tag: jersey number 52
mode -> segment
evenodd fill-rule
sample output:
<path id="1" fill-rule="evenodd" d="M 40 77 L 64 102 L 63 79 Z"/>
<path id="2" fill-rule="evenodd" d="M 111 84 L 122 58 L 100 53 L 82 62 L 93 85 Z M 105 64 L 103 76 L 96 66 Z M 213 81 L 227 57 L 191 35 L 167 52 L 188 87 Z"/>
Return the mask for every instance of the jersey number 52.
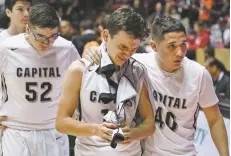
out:
<path id="1" fill-rule="evenodd" d="M 51 97 L 49 97 L 47 96 L 52 89 L 52 84 L 49 82 L 44 82 L 40 84 L 42 85 L 38 85 L 38 83 L 36 82 L 26 82 L 26 90 L 28 94 L 26 95 L 25 96 L 26 100 L 30 102 L 34 102 L 38 100 L 38 97 L 41 102 L 46 102 L 51 101 Z M 38 91 L 35 90 L 38 90 L 38 87 L 40 90 L 40 87 L 42 91 L 41 95 L 38 95 Z"/>

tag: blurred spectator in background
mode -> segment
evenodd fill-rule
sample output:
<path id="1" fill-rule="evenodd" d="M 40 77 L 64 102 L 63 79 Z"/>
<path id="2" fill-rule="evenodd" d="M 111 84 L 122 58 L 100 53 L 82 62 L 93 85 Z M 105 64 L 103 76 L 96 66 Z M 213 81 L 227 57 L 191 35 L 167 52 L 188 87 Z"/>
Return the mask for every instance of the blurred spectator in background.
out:
<path id="1" fill-rule="evenodd" d="M 153 22 L 155 18 L 162 17 L 164 15 L 161 2 L 158 2 L 157 4 L 156 2 L 155 9 L 154 13 L 149 16 L 148 21 L 150 23 L 152 23 Z"/>
<path id="2" fill-rule="evenodd" d="M 10 20 L 10 24 L 8 29 L 4 30 L 0 33 L 0 42 L 11 36 L 19 34 L 25 32 L 25 27 L 28 23 L 29 16 L 28 14 L 30 5 L 32 0 L 19 0 L 21 1 L 13 0 L 6 0 L 5 3 L 5 11 L 7 16 Z"/>
<path id="3" fill-rule="evenodd" d="M 196 51 L 197 47 L 196 42 L 196 32 L 194 30 L 190 29 L 188 32 L 187 37 L 187 44 L 188 50 L 186 54 L 186 57 L 190 59 L 191 60 L 196 60 Z"/>
<path id="4" fill-rule="evenodd" d="M 73 40 L 73 43 L 76 47 L 80 55 L 81 57 L 82 55 L 85 44 L 91 41 L 96 41 L 98 37 L 95 31 L 94 29 L 93 31 L 93 24 L 92 20 L 88 19 L 87 19 L 80 21 L 80 34 L 81 34 L 80 36 L 76 36 Z"/>
<path id="5" fill-rule="evenodd" d="M 210 21 L 211 15 L 211 9 L 213 6 L 213 0 L 200 0 L 199 15 L 199 20 L 206 21 L 206 22 Z"/>
<path id="6" fill-rule="evenodd" d="M 190 30 L 189 32 L 188 30 L 187 39 L 188 49 L 194 51 L 196 51 L 197 47 L 196 42 L 196 32 L 194 30 Z"/>
<path id="7" fill-rule="evenodd" d="M 8 28 L 9 24 L 9 19 L 6 14 L 4 9 L 0 11 L 0 32 L 3 30 Z"/>
<path id="8" fill-rule="evenodd" d="M 60 5 L 59 1 L 55 0 L 48 0 L 48 2 L 54 9 L 58 11 L 60 7 Z M 61 15 L 60 14 L 60 16 L 61 16 Z"/>
<path id="9" fill-rule="evenodd" d="M 162 0 L 162 4 L 161 2 L 162 6 L 163 14 L 167 16 L 170 15 L 170 10 L 171 6 L 177 4 L 175 3 L 171 0 L 166 0 L 163 2 Z M 158 1 L 157 3 L 159 3 Z"/>
<path id="10" fill-rule="evenodd" d="M 60 26 L 61 36 L 70 41 L 72 41 L 73 30 L 72 23 L 71 25 L 70 21 L 66 20 L 62 20 Z"/>
<path id="11" fill-rule="evenodd" d="M 182 19 L 181 18 L 180 14 L 177 12 L 177 9 L 175 5 L 173 5 L 170 7 L 169 14 L 172 18 L 174 18 L 178 20 Z"/>
<path id="12" fill-rule="evenodd" d="M 147 18 L 147 13 L 143 6 L 144 5 L 142 5 L 140 0 L 134 0 L 133 3 L 133 7 L 136 12 L 143 16 L 143 18 L 147 19 L 145 18 Z"/>
<path id="13" fill-rule="evenodd" d="M 226 37 L 230 35 L 229 33 L 230 33 L 229 31 L 230 29 L 228 25 L 227 26 L 227 22 L 224 17 L 219 17 L 216 24 L 212 25 L 211 29 L 210 30 L 210 41 L 212 46 L 216 48 L 222 48 L 227 47 L 230 41 L 230 37 Z"/>
<path id="14" fill-rule="evenodd" d="M 211 74 L 213 81 L 216 93 L 219 98 L 225 98 L 230 99 L 230 76 L 229 78 L 226 74 L 226 70 L 224 66 L 220 61 L 216 59 L 211 59 L 213 60 L 208 60 L 206 63 L 206 67 L 210 74 Z"/>
<path id="15" fill-rule="evenodd" d="M 177 4 L 176 2 L 173 6 L 174 7 L 176 7 L 177 14 L 179 14 L 180 18 L 181 19 L 179 19 L 186 29 L 187 31 L 190 27 L 190 22 L 193 22 L 194 24 L 193 20 L 196 16 L 195 15 L 195 13 L 193 13 L 194 15 L 195 16 L 191 17 L 190 16 L 191 14 L 191 9 L 189 5 L 187 5 L 186 1 L 182 0 Z M 189 17 L 190 17 L 190 19 L 189 21 Z"/>
<path id="16" fill-rule="evenodd" d="M 97 35 L 97 39 L 86 43 L 83 50 L 82 57 L 83 55 L 86 51 L 88 49 L 92 46 L 99 46 L 101 43 L 103 39 L 103 30 L 106 29 L 107 23 L 109 19 L 110 15 L 104 15 L 100 21 L 99 20 L 95 29 L 97 30 L 95 30 Z"/>
<path id="17" fill-rule="evenodd" d="M 215 57 L 215 50 L 209 43 L 204 49 L 204 53 L 205 59 L 204 57 L 205 62 L 210 62 L 211 59 L 212 61 Z"/>
<path id="18" fill-rule="evenodd" d="M 215 0 L 214 3 L 214 4 L 211 10 L 211 19 L 213 23 L 217 23 L 216 22 L 219 17 L 224 17 L 224 18 L 230 15 L 230 0 Z"/>
<path id="19" fill-rule="evenodd" d="M 209 28 L 208 30 L 205 26 L 205 23 L 202 21 L 198 21 L 194 23 L 194 29 L 196 33 L 196 37 L 195 42 L 197 46 L 197 48 L 204 48 L 209 42 Z"/>
<path id="20" fill-rule="evenodd" d="M 98 22 L 97 25 L 96 32 L 100 34 L 100 36 L 99 40 L 102 41 L 103 35 L 103 30 L 106 29 L 107 23 L 110 16 L 111 15 L 104 15 L 103 14 L 102 19 L 99 24 Z"/>
<path id="21" fill-rule="evenodd" d="M 224 34 L 223 39 L 224 37 L 224 42 L 225 48 L 230 48 L 230 17 L 225 18 L 227 19 L 227 25 L 225 31 L 224 29 Z"/>

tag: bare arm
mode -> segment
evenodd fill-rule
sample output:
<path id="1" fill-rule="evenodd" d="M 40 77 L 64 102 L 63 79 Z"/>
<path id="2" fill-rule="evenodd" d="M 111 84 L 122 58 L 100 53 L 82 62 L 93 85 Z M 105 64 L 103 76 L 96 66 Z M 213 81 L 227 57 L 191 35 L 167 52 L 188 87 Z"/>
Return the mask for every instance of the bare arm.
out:
<path id="1" fill-rule="evenodd" d="M 229 156 L 228 145 L 227 133 L 226 130 L 223 118 L 221 114 L 219 109 L 218 104 L 215 105 L 210 107 L 204 108 L 203 107 L 203 112 L 204 112 L 208 122 L 212 138 L 217 148 L 220 155 L 221 156 Z"/>
<path id="2" fill-rule="evenodd" d="M 143 120 L 143 121 L 138 127 L 134 128 L 131 129 L 131 135 L 130 133 L 131 140 L 140 140 L 149 136 L 153 134 L 155 130 L 155 125 L 153 109 L 151 103 L 149 99 L 149 97 L 147 89 L 145 85 L 143 85 L 141 92 L 139 104 L 138 109 L 141 116 Z"/>
<path id="3" fill-rule="evenodd" d="M 78 100 L 80 92 L 83 73 L 84 68 L 84 64 L 78 60 L 74 62 L 73 62 L 71 66 L 69 68 L 67 72 L 65 77 L 61 96 L 59 102 L 59 106 L 58 113 L 56 121 L 56 129 L 62 133 L 65 133 L 76 136 L 91 136 L 95 135 L 99 136 L 103 138 L 111 139 L 112 130 L 106 127 L 114 126 L 112 124 L 108 123 L 97 124 L 91 123 L 84 123 L 76 120 L 72 118 L 72 116 L 75 110 L 78 105 Z"/>

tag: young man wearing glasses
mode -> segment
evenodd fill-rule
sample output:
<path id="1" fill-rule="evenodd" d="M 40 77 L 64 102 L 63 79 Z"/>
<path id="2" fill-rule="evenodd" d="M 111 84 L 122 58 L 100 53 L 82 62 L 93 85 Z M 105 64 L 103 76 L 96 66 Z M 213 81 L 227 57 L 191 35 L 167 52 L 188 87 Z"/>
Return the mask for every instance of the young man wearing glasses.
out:
<path id="1" fill-rule="evenodd" d="M 2 102 L 0 111 L 0 115 L 9 117 L 1 123 L 7 127 L 4 131 L 2 139 L 3 156 L 13 156 L 17 155 L 24 156 L 33 156 L 37 155 L 42 156 L 69 156 L 69 151 L 68 140 L 67 136 L 59 133 L 55 130 L 55 122 L 58 105 L 57 101 L 59 96 L 61 93 L 61 89 L 63 74 L 71 63 L 73 61 L 80 58 L 77 51 L 72 43 L 58 36 L 59 21 L 59 17 L 54 9 L 47 4 L 39 4 L 31 7 L 29 14 L 29 20 L 28 25 L 26 28 L 26 34 L 20 34 L 12 37 L 4 41 L 0 48 L 0 70 L 3 94 Z"/>

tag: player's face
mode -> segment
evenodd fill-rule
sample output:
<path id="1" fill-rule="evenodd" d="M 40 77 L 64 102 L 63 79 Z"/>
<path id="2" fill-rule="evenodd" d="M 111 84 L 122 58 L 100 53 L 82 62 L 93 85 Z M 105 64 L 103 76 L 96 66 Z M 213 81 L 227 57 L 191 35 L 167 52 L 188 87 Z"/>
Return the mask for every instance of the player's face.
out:
<path id="1" fill-rule="evenodd" d="M 43 52 L 49 49 L 53 44 L 58 37 L 58 27 L 51 29 L 53 28 L 40 28 L 36 26 L 31 26 L 27 28 L 28 33 L 29 33 L 28 37 L 30 42 L 37 51 L 42 52 Z"/>
<path id="2" fill-rule="evenodd" d="M 72 29 L 70 25 L 67 21 L 62 21 L 61 24 L 61 32 L 64 37 L 69 36 L 72 34 Z"/>
<path id="3" fill-rule="evenodd" d="M 210 65 L 206 66 L 207 71 L 208 70 L 212 77 L 216 76 L 218 72 L 218 68 L 214 65 L 215 66 L 208 66 Z"/>
<path id="4" fill-rule="evenodd" d="M 6 13 L 9 18 L 10 18 L 11 24 L 12 25 L 13 25 L 20 28 L 23 27 L 25 27 L 28 22 L 29 15 L 28 14 L 30 6 L 30 3 L 28 2 L 22 1 L 18 0 L 20 1 L 16 1 L 15 5 L 13 6 L 12 10 L 6 9 Z"/>
<path id="5" fill-rule="evenodd" d="M 156 46 L 155 50 L 157 53 L 158 58 L 160 65 L 163 69 L 164 70 L 168 72 L 173 72 L 178 69 L 179 69 L 185 56 L 187 52 L 186 38 L 186 34 L 183 32 L 171 32 L 165 34 L 163 39 L 160 41 L 159 42 L 157 41 L 155 45 Z"/>
<path id="6" fill-rule="evenodd" d="M 110 35 L 108 30 L 104 30 L 103 37 L 104 35 L 104 40 L 106 41 L 107 49 L 109 55 L 115 65 L 119 66 L 125 63 L 125 61 L 129 59 L 136 51 L 136 50 L 140 43 L 140 39 L 135 39 L 135 38 L 124 31 L 120 31 L 115 35 L 112 38 Z M 105 38 L 106 35 L 106 40 Z"/>

